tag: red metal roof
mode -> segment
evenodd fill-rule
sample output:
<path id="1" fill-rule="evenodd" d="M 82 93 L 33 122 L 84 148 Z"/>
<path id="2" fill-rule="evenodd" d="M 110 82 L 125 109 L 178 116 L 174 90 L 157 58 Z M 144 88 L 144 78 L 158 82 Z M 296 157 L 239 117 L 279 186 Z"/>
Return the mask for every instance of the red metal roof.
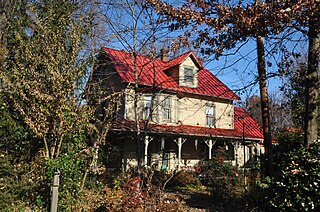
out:
<path id="1" fill-rule="evenodd" d="M 170 76 L 165 73 L 164 71 L 182 63 L 186 58 L 192 56 L 200 68 L 202 66 L 193 52 L 190 51 L 182 55 L 169 61 L 153 60 L 145 56 L 137 55 L 137 63 L 138 83 L 141 85 L 145 85 L 150 86 L 154 84 L 159 87 L 172 91 L 181 92 L 185 92 L 200 95 L 204 95 L 228 99 L 239 100 L 239 97 L 208 70 L 201 68 L 198 72 L 198 88 L 192 88 L 181 86 Z M 124 82 L 133 83 L 135 79 L 134 72 L 134 66 L 133 55 L 124 51 L 107 48 L 102 48 L 102 49 L 110 59 L 112 64 Z"/>
<path id="2" fill-rule="evenodd" d="M 185 135 L 189 136 L 214 137 L 218 137 L 235 138 L 242 139 L 244 135 L 245 139 L 257 139 L 262 141 L 263 135 L 260 127 L 256 120 L 251 117 L 244 109 L 240 108 L 234 108 L 234 129 L 225 129 L 204 127 L 187 125 L 179 125 L 175 126 L 169 125 L 149 124 L 148 131 L 152 133 L 167 134 Z M 123 120 L 118 122 L 113 123 L 111 129 L 115 130 L 126 131 L 135 131 L 136 126 L 134 121 Z M 140 122 L 140 128 L 143 132 L 145 122 Z M 242 124 L 244 120 L 244 125 Z"/>
<path id="3" fill-rule="evenodd" d="M 244 131 L 244 136 L 246 137 L 259 138 L 263 139 L 263 135 L 261 131 L 261 127 L 258 122 L 245 111 L 245 109 L 236 107 L 234 109 L 234 127 L 235 131 L 243 133 L 242 132 Z"/>

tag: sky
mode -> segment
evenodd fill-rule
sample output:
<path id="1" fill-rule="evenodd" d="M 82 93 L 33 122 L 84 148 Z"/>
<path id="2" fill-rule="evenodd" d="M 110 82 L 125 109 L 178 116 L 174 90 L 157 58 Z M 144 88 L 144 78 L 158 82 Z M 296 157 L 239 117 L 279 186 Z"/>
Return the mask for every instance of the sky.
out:
<path id="1" fill-rule="evenodd" d="M 251 85 L 257 78 L 258 74 L 257 67 L 257 61 L 256 44 L 254 40 L 250 40 L 247 44 L 242 47 L 238 54 L 230 56 L 223 56 L 216 60 L 209 60 L 209 62 L 205 64 L 205 68 L 209 70 L 217 77 L 223 82 L 231 89 L 235 91 L 244 101 L 247 96 L 258 95 L 259 97 L 259 87 L 258 83 Z M 284 79 L 279 77 L 273 77 L 268 79 L 268 89 L 269 93 L 275 92 L 279 93 L 280 87 L 282 84 Z M 269 72 L 277 72 L 276 68 L 274 66 L 270 68 L 267 67 Z M 235 51 L 233 50 L 225 53 L 231 53 Z"/>

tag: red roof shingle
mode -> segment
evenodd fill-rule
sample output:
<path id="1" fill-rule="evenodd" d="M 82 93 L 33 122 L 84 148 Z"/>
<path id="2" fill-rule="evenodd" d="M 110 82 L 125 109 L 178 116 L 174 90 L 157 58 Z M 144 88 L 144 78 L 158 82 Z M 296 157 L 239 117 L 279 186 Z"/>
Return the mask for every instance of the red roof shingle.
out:
<path id="1" fill-rule="evenodd" d="M 198 71 L 198 88 L 191 88 L 179 85 L 171 76 L 167 75 L 164 71 L 180 64 L 188 57 L 192 56 L 200 68 L 201 66 L 198 60 L 193 52 L 191 51 L 169 61 L 153 60 L 145 56 L 137 55 L 137 65 L 136 65 L 138 76 L 138 83 L 141 85 L 145 85 L 150 86 L 154 84 L 160 88 L 172 91 L 190 93 L 199 95 L 203 95 L 227 99 L 236 100 L 240 99 L 237 95 L 224 84 L 209 71 L 202 68 Z M 113 65 L 123 81 L 129 83 L 133 83 L 135 80 L 133 55 L 127 52 L 108 48 L 102 48 L 102 49 L 110 59 Z"/>

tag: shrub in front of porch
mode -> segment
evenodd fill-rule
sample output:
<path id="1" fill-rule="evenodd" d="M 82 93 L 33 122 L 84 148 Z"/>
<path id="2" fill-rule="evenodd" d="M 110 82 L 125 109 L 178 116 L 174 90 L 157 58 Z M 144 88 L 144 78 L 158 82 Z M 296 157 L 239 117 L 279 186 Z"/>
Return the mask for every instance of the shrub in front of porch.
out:
<path id="1" fill-rule="evenodd" d="M 142 179 L 138 176 L 135 175 L 135 173 L 131 174 L 126 173 L 118 176 L 111 185 L 106 185 L 99 194 L 100 198 L 99 198 L 98 202 L 100 206 L 94 211 L 130 211 L 134 212 L 139 211 L 184 211 L 183 205 L 179 199 L 178 202 L 176 196 L 172 195 L 168 195 L 163 189 L 163 183 L 170 178 L 168 173 L 168 176 L 162 175 L 166 173 L 157 173 L 160 177 L 155 185 L 151 182 L 155 174 L 148 170 L 141 170 L 142 175 L 143 175 Z"/>
<path id="2" fill-rule="evenodd" d="M 233 167 L 231 163 L 225 161 L 225 152 L 224 148 L 219 148 L 215 153 L 212 160 L 206 161 L 199 164 L 198 173 L 197 173 L 202 183 L 210 188 L 213 196 L 219 199 L 225 199 L 231 196 L 232 193 L 239 184 L 238 174 L 238 170 L 234 167 Z"/>
<path id="3" fill-rule="evenodd" d="M 126 180 L 122 182 L 114 182 L 115 187 L 111 188 L 109 186 L 105 186 L 101 193 L 100 201 L 99 202 L 100 206 L 99 210 L 104 211 L 138 211 L 143 209 L 145 203 L 149 198 L 147 192 L 142 190 L 140 187 L 142 180 L 138 177 L 131 177 L 131 175 L 128 179 L 124 178 L 120 180 Z M 120 183 L 121 185 L 117 185 Z"/>
<path id="4" fill-rule="evenodd" d="M 188 188 L 186 189 L 193 188 L 198 188 L 202 185 L 199 179 L 195 173 L 193 172 L 184 171 L 180 171 L 176 173 L 175 173 L 171 180 L 168 181 L 167 186 L 169 188 L 178 188 L 183 189 Z"/>

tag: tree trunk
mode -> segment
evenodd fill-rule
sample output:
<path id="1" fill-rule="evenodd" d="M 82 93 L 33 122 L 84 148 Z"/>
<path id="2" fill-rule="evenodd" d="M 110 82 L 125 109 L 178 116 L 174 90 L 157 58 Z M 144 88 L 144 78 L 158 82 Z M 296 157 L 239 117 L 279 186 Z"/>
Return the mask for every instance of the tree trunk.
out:
<path id="1" fill-rule="evenodd" d="M 136 49 L 134 45 L 133 60 L 133 65 L 134 65 L 133 69 L 135 78 L 134 87 L 134 110 L 136 129 L 136 137 L 137 147 L 136 152 L 138 163 L 138 170 L 139 168 L 139 171 L 142 166 L 142 152 L 143 144 L 140 126 L 139 115 L 138 106 L 138 102 L 140 95 L 138 90 L 139 90 L 138 78 L 137 61 L 137 54 L 135 50 Z"/>
<path id="2" fill-rule="evenodd" d="M 265 152 L 266 158 L 265 162 L 266 174 L 267 176 L 271 176 L 273 173 L 273 158 L 272 143 L 272 139 L 270 129 L 269 108 L 267 93 L 267 83 L 266 74 L 265 57 L 264 42 L 264 38 L 258 35 L 257 38 L 257 45 L 258 67 L 259 82 L 260 90 L 261 111 L 262 117 L 262 123 L 264 139 Z"/>
<path id="3" fill-rule="evenodd" d="M 319 82 L 318 76 L 320 48 L 320 27 L 319 23 L 314 21 L 310 21 L 308 37 L 309 39 L 308 62 L 308 69 L 306 75 L 306 97 L 305 116 L 304 139 L 305 144 L 308 148 L 311 144 L 317 140 L 318 127 L 317 123 L 318 113 L 318 106 L 317 102 L 318 98 L 318 90 L 317 85 Z"/>

